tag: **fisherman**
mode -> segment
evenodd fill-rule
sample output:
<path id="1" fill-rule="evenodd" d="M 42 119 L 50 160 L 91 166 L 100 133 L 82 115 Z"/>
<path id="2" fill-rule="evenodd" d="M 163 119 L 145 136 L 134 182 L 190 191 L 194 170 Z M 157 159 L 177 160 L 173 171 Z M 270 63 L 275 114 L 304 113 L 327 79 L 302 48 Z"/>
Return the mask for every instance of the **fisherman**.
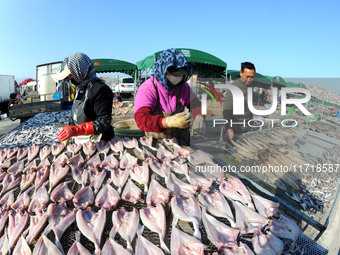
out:
<path id="1" fill-rule="evenodd" d="M 164 51 L 160 54 L 155 63 L 152 76 L 141 85 L 137 92 L 135 100 L 135 120 L 139 128 L 144 131 L 146 136 L 151 136 L 158 139 L 176 137 L 180 145 L 190 145 L 190 133 L 189 129 L 191 116 L 195 119 L 193 125 L 197 127 L 197 131 L 203 133 L 205 129 L 204 119 L 201 114 L 201 104 L 187 82 L 192 74 L 192 67 L 182 52 L 173 48 Z"/>
<path id="2" fill-rule="evenodd" d="M 244 97 L 244 115 L 233 115 L 233 97 L 230 91 L 226 91 L 226 97 L 225 101 L 223 105 L 223 115 L 224 119 L 228 121 L 225 127 L 226 131 L 226 136 L 229 140 L 233 140 L 235 134 L 239 134 L 250 131 L 250 127 L 248 125 L 249 120 L 253 119 L 253 113 L 249 110 L 247 102 L 248 96 L 247 90 L 254 80 L 255 76 L 255 67 L 253 63 L 247 62 L 242 62 L 241 65 L 240 78 L 233 82 L 232 84 L 242 90 Z M 231 127 L 231 122 L 233 123 Z M 245 123 L 245 125 L 242 124 Z"/>
<path id="3" fill-rule="evenodd" d="M 100 79 L 96 76 L 96 72 L 90 58 L 83 53 L 75 53 L 70 56 L 65 58 L 64 63 L 65 63 L 64 70 L 58 74 L 57 79 L 60 80 L 67 78 L 76 86 L 75 95 L 72 108 L 70 121 L 69 125 L 63 128 L 58 135 L 59 141 L 64 141 L 74 137 L 77 143 L 83 143 L 90 140 L 91 141 L 96 142 L 100 140 L 111 140 L 114 136 L 114 132 L 111 123 L 111 117 L 113 98 L 113 94 L 110 88 Z"/>

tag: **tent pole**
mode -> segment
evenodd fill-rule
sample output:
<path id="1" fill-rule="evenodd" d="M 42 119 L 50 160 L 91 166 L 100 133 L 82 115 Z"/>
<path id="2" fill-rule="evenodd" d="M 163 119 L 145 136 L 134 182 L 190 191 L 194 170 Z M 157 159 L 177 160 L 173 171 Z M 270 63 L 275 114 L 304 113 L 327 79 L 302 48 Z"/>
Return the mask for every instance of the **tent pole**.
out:
<path id="1" fill-rule="evenodd" d="M 137 76 L 138 69 L 136 67 L 135 73 L 134 88 L 134 100 L 136 96 L 136 90 Z"/>

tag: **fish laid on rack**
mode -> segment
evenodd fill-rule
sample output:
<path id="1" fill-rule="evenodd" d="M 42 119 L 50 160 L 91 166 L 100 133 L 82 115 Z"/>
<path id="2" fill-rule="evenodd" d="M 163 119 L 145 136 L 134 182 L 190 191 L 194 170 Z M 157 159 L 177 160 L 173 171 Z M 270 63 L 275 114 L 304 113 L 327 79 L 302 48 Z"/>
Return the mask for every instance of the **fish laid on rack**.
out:
<path id="1" fill-rule="evenodd" d="M 198 197 L 200 202 L 202 206 L 206 208 L 208 212 L 212 214 L 213 216 L 227 218 L 233 228 L 236 228 L 236 225 L 234 217 L 230 207 L 228 203 L 225 198 L 219 191 L 215 190 L 214 193 L 210 194 L 204 191 L 200 193 Z"/>
<path id="2" fill-rule="evenodd" d="M 115 170 L 110 171 L 111 176 L 110 179 L 114 185 L 118 187 L 118 193 L 121 193 L 121 190 L 124 186 L 128 179 L 130 174 L 130 170 L 128 169 L 123 170 L 119 168 L 117 169 L 113 169 Z"/>
<path id="3" fill-rule="evenodd" d="M 78 191 L 75 195 L 73 199 L 73 202 L 76 208 L 81 209 L 85 209 L 87 208 L 94 203 L 94 194 L 91 187 L 90 186 L 86 186 Z"/>
<path id="4" fill-rule="evenodd" d="M 241 234 L 252 233 L 262 229 L 268 222 L 268 219 L 262 216 L 258 213 L 251 209 L 245 206 L 241 203 L 237 201 L 234 201 L 233 203 L 236 213 L 236 224 Z"/>
<path id="5" fill-rule="evenodd" d="M 279 237 L 293 240 L 295 242 L 297 239 L 300 233 L 301 232 L 299 228 L 293 220 L 288 218 L 281 214 L 279 219 L 272 219 L 269 223 L 269 228 L 272 233 Z"/>
<path id="6" fill-rule="evenodd" d="M 28 208 L 28 212 L 36 212 L 34 213 L 42 212 L 48 203 L 50 199 L 46 189 L 45 187 L 46 183 L 45 184 L 41 186 L 38 190 L 36 190 L 31 199 L 31 201 Z"/>
<path id="7" fill-rule="evenodd" d="M 208 191 L 211 189 L 213 182 L 216 179 L 212 178 L 206 178 L 202 176 L 200 176 L 194 173 L 194 171 L 189 171 L 188 178 L 188 180 L 190 184 L 195 186 L 201 191 Z"/>
<path id="8" fill-rule="evenodd" d="M 0 208 L 3 210 L 9 210 L 13 204 L 14 202 L 14 192 L 12 191 L 10 191 L 8 192 L 4 195 L 1 197 L 0 202 Z"/>
<path id="9" fill-rule="evenodd" d="M 171 200 L 171 205 L 173 216 L 174 216 L 173 221 L 173 225 L 177 225 L 178 220 L 193 222 L 194 232 L 193 236 L 199 240 L 201 240 L 201 234 L 199 229 L 199 225 L 201 221 L 201 217 L 202 215 L 200 207 L 193 195 L 185 199 L 179 196 L 174 196 Z"/>
<path id="10" fill-rule="evenodd" d="M 15 202 L 11 205 L 11 208 L 16 211 L 22 211 L 26 209 L 29 205 L 31 200 L 29 194 L 29 192 L 34 188 L 32 187 L 31 187 L 19 195 Z"/>
<path id="11" fill-rule="evenodd" d="M 120 197 L 117 191 L 108 183 L 104 185 L 98 193 L 95 200 L 95 204 L 97 207 L 104 208 L 107 210 L 111 210 L 115 208 L 120 200 Z"/>
<path id="12" fill-rule="evenodd" d="M 80 151 L 81 153 L 82 148 L 82 144 L 79 144 L 75 143 L 73 144 L 68 144 L 67 147 L 67 151 L 71 152 L 73 155 L 73 156 L 79 153 Z"/>
<path id="13" fill-rule="evenodd" d="M 105 158 L 106 157 L 110 149 L 110 144 L 106 141 L 102 140 L 96 143 L 96 148 L 98 152 L 98 154 L 100 153 L 104 154 Z"/>
<path id="14" fill-rule="evenodd" d="M 239 201 L 247 205 L 249 208 L 254 209 L 251 198 L 250 194 L 246 187 L 238 178 L 234 177 L 230 177 L 229 179 L 228 177 L 228 181 L 224 180 L 222 180 L 220 185 L 219 188 L 220 192 L 227 198 L 232 200 Z"/>
<path id="15" fill-rule="evenodd" d="M 28 244 L 22 234 L 21 236 L 17 242 L 17 243 L 14 249 L 12 254 L 15 255 L 32 255 L 32 252 Z"/>
<path id="16" fill-rule="evenodd" d="M 68 184 L 72 182 L 73 181 L 68 181 L 60 184 L 53 190 L 50 196 L 50 199 L 54 202 L 56 202 L 62 204 L 66 204 L 66 202 L 71 200 L 74 198 L 74 194 L 72 192 L 68 187 Z"/>
<path id="17" fill-rule="evenodd" d="M 116 237 L 113 235 L 117 234 L 113 231 L 112 230 L 109 237 L 107 240 L 104 245 L 102 250 L 101 255 L 131 255 L 131 253 L 121 245 L 117 243 L 114 239 Z"/>
<path id="18" fill-rule="evenodd" d="M 160 241 L 160 245 L 163 250 L 168 254 L 170 254 L 170 251 L 166 245 L 164 241 L 166 230 L 166 220 L 165 211 L 162 205 L 158 203 L 155 208 L 154 206 L 148 205 L 147 208 L 143 209 L 140 210 L 140 216 L 141 220 L 146 227 L 152 231 L 158 233 Z"/>
<path id="19" fill-rule="evenodd" d="M 148 193 L 146 198 L 146 202 L 149 206 L 151 204 L 155 205 L 159 203 L 163 205 L 167 204 L 169 200 L 171 192 L 171 191 L 159 184 L 159 182 L 154 179 L 152 179 L 150 185 Z"/>
<path id="20" fill-rule="evenodd" d="M 38 235 L 44 226 L 47 221 L 48 217 L 48 214 L 44 212 L 38 212 L 35 216 L 33 215 L 30 216 L 30 225 L 28 230 L 28 234 L 26 238 L 28 245 L 31 245 Z"/>
<path id="21" fill-rule="evenodd" d="M 63 249 L 61 245 L 60 240 L 63 234 L 70 225 L 75 221 L 76 217 L 76 209 L 72 210 L 74 211 L 70 211 L 63 205 L 56 205 L 52 203 L 48 206 L 47 213 L 49 220 L 49 224 L 48 229 L 50 229 L 51 228 L 55 235 L 55 243 L 58 248 L 62 251 L 63 251 Z"/>
<path id="22" fill-rule="evenodd" d="M 106 210 L 102 207 L 96 214 L 91 208 L 87 208 L 85 211 L 79 210 L 77 211 L 76 216 L 77 225 L 79 229 L 82 233 L 85 236 L 94 243 L 95 247 L 95 251 L 94 253 L 95 255 L 99 255 L 100 253 L 100 243 L 106 220 Z"/>
<path id="23" fill-rule="evenodd" d="M 197 191 L 197 187 L 190 184 L 186 183 L 182 181 L 178 178 L 172 173 L 171 173 L 167 181 L 167 188 L 174 194 L 180 196 L 189 196 L 193 194 Z"/>
<path id="24" fill-rule="evenodd" d="M 133 252 L 132 243 L 137 231 L 139 220 L 139 216 L 138 212 L 135 207 L 132 212 L 129 212 L 123 207 L 118 210 L 119 211 L 114 211 L 112 215 L 112 219 L 113 227 L 110 234 L 111 236 L 115 236 L 117 232 L 119 233 L 122 238 L 126 240 L 127 244 L 127 249 L 131 252 Z"/>
<path id="25" fill-rule="evenodd" d="M 70 168 L 66 163 L 68 159 L 67 155 L 64 153 L 57 158 L 51 166 L 50 168 L 49 183 L 50 184 L 49 193 L 50 193 L 55 186 L 66 176 Z"/>
<path id="26" fill-rule="evenodd" d="M 225 245 L 229 247 L 232 247 L 237 248 L 237 238 L 239 234 L 239 230 L 234 228 L 232 228 L 219 221 L 212 216 L 208 214 L 207 213 L 206 207 L 203 207 L 202 212 L 202 219 L 205 229 L 206 230 L 208 239 L 219 249 L 223 246 Z"/>
<path id="27" fill-rule="evenodd" d="M 33 255 L 39 255 L 43 254 L 48 255 L 63 255 L 61 251 L 43 234 L 42 235 L 36 244 L 33 251 Z"/>
<path id="28" fill-rule="evenodd" d="M 122 200 L 128 201 L 129 202 L 135 204 L 140 201 L 142 195 L 142 191 L 129 179 L 121 195 Z"/>
<path id="29" fill-rule="evenodd" d="M 164 255 L 164 252 L 158 247 L 144 237 L 142 235 L 138 234 L 135 251 L 135 255 L 143 255 L 147 254 L 158 255 Z"/>
<path id="30" fill-rule="evenodd" d="M 23 213 L 19 211 L 20 212 L 17 212 L 9 211 L 9 221 L 7 231 L 8 229 L 8 236 L 9 248 L 12 249 L 14 248 L 17 241 L 22 233 L 25 229 L 28 222 L 29 215 L 28 215 L 27 211 Z"/>
<path id="31" fill-rule="evenodd" d="M 78 230 L 75 234 L 76 238 L 76 240 L 69 250 L 67 254 L 68 255 L 91 255 L 91 254 L 80 242 L 80 233 Z M 102 255 L 107 254 L 107 255 L 112 254 L 116 254 L 114 253 L 104 253 L 104 247 L 102 253 Z"/>
<path id="32" fill-rule="evenodd" d="M 252 195 L 252 196 L 256 209 L 259 213 L 261 215 L 268 218 L 275 217 L 279 217 L 279 203 L 276 203 L 270 200 L 269 200 L 257 195 Z"/>
<path id="33" fill-rule="evenodd" d="M 149 136 L 151 137 L 147 137 L 145 136 L 140 138 L 140 143 L 144 146 L 149 148 L 155 151 L 157 151 L 157 148 L 153 147 L 152 145 L 153 141 L 153 137 Z"/>
<path id="34" fill-rule="evenodd" d="M 143 166 L 137 165 L 134 168 L 130 169 L 130 175 L 131 179 L 135 181 L 140 184 L 144 185 L 144 193 L 147 193 L 148 189 L 149 177 L 149 168 L 147 162 L 144 161 L 142 165 Z"/>
<path id="35" fill-rule="evenodd" d="M 204 255 L 204 250 L 208 247 L 202 243 L 194 237 L 180 230 L 174 225 L 173 225 L 171 233 L 171 254 L 174 255 L 191 254 Z"/>
<path id="36" fill-rule="evenodd" d="M 101 171 L 99 171 L 96 169 L 92 169 L 88 171 L 88 176 L 91 184 L 94 188 L 94 193 L 96 194 L 100 188 L 106 176 L 106 172 L 105 169 Z"/>
<path id="37" fill-rule="evenodd" d="M 283 247 L 283 243 L 280 239 L 270 232 L 267 232 L 266 234 L 261 231 L 257 231 L 256 233 L 255 231 L 252 241 L 253 246 L 256 254 L 267 255 L 281 255 L 283 251 L 284 245 Z"/>

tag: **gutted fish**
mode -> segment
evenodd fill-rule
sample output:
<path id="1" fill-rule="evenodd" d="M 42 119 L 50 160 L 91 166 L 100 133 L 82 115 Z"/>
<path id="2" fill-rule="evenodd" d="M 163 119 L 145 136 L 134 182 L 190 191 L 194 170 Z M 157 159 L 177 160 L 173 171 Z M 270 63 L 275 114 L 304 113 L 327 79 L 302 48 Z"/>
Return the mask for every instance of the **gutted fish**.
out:
<path id="1" fill-rule="evenodd" d="M 146 227 L 152 231 L 158 233 L 160 241 L 161 248 L 167 253 L 169 254 L 170 252 L 164 241 L 166 230 L 166 220 L 165 211 L 162 205 L 158 203 L 155 208 L 154 206 L 148 205 L 147 208 L 143 209 L 140 210 L 140 216 L 141 220 Z"/>
<path id="2" fill-rule="evenodd" d="M 106 210 L 102 207 L 96 214 L 91 208 L 87 208 L 85 211 L 79 210 L 78 210 L 76 214 L 76 218 L 77 224 L 79 229 L 82 233 L 85 236 L 91 241 L 94 243 L 95 247 L 95 253 L 93 254 L 100 254 L 100 243 L 106 220 Z"/>
<path id="3" fill-rule="evenodd" d="M 130 173 L 131 179 L 132 179 L 140 184 L 143 184 L 144 186 L 144 193 L 147 193 L 148 189 L 149 175 L 149 168 L 147 162 L 143 162 L 143 164 L 142 166 L 136 165 L 134 168 L 130 169 Z"/>
<path id="4" fill-rule="evenodd" d="M 31 245 L 42 229 L 47 221 L 48 217 L 48 215 L 44 212 L 38 212 L 35 216 L 31 215 L 30 218 L 30 223 L 28 235 L 26 238 L 28 245 Z"/>
<path id="5" fill-rule="evenodd" d="M 174 225 L 173 224 L 171 235 L 171 255 L 180 255 L 187 254 L 204 255 L 204 250 L 208 247 L 202 243 L 194 237 L 187 234 L 180 230 Z"/>
<path id="6" fill-rule="evenodd" d="M 110 178 L 113 184 L 118 187 L 118 193 L 120 193 L 122 188 L 125 184 L 129 177 L 130 173 L 129 169 L 127 169 L 123 170 L 118 168 L 118 169 L 110 171 L 111 177 L 112 178 Z"/>
<path id="7" fill-rule="evenodd" d="M 123 207 L 118 210 L 119 211 L 114 211 L 112 215 L 112 222 L 114 227 L 112 228 L 110 236 L 115 236 L 117 231 L 123 239 L 125 239 L 127 243 L 127 249 L 131 252 L 133 252 L 132 246 L 131 244 L 136 234 L 136 233 L 138 226 L 139 220 L 139 216 L 138 212 L 135 207 L 132 212 L 129 212 Z"/>
<path id="8" fill-rule="evenodd" d="M 73 202 L 76 208 L 81 209 L 86 209 L 88 206 L 93 204 L 94 202 L 94 195 L 91 187 L 89 186 L 87 186 L 83 188 L 76 193 L 73 199 Z"/>
<path id="9" fill-rule="evenodd" d="M 235 229 L 236 225 L 233 214 L 230 207 L 228 203 L 224 197 L 219 191 L 215 190 L 214 193 L 210 194 L 204 191 L 200 193 L 198 197 L 200 204 L 201 202 L 202 207 L 206 207 L 208 212 L 217 217 L 222 217 L 228 219 L 231 224 L 231 226 Z"/>
<path id="10" fill-rule="evenodd" d="M 46 184 L 36 190 L 31 199 L 31 201 L 29 205 L 28 212 L 36 212 L 34 213 L 42 212 L 46 206 L 49 201 L 49 197 L 47 191 L 45 187 Z"/>
<path id="11" fill-rule="evenodd" d="M 175 225 L 177 224 L 178 219 L 185 221 L 192 222 L 194 227 L 194 232 L 193 236 L 200 240 L 201 238 L 201 234 L 199 229 L 199 225 L 201 221 L 201 211 L 200 207 L 198 203 L 195 199 L 193 195 L 192 195 L 187 198 L 188 199 L 183 199 L 182 197 L 178 196 L 173 197 L 171 200 L 171 206 L 174 217 L 173 222 L 174 226 Z"/>
<path id="12" fill-rule="evenodd" d="M 232 228 L 219 221 L 212 216 L 208 215 L 206 211 L 206 207 L 203 207 L 202 212 L 202 219 L 205 229 L 206 230 L 208 239 L 218 248 L 220 249 L 221 247 L 225 245 L 229 247 L 237 247 L 237 238 L 239 234 L 239 230 L 234 228 Z"/>
<path id="13" fill-rule="evenodd" d="M 155 205 L 159 203 L 163 205 L 167 204 L 169 200 L 171 192 L 171 191 L 165 188 L 161 185 L 154 179 L 151 180 L 151 181 L 149 190 L 146 198 L 146 202 L 149 206 L 151 204 Z"/>
<path id="14" fill-rule="evenodd" d="M 72 192 L 68 187 L 67 185 L 73 181 L 68 181 L 60 184 L 53 190 L 50 196 L 50 198 L 53 202 L 57 202 L 62 204 L 66 204 L 66 202 L 72 200 L 74 196 Z"/>
<path id="15" fill-rule="evenodd" d="M 123 191 L 121 196 L 122 200 L 124 200 L 132 203 L 135 204 L 140 201 L 142 195 L 142 191 L 134 184 L 134 182 L 129 179 Z"/>
<path id="16" fill-rule="evenodd" d="M 105 185 L 104 185 L 98 193 L 95 200 L 95 204 L 97 207 L 104 208 L 107 210 L 111 210 L 115 208 L 120 200 L 120 197 L 117 191 L 108 183 Z"/>
<path id="17" fill-rule="evenodd" d="M 69 250 L 67 254 L 68 255 L 91 255 L 91 254 L 80 242 L 80 233 L 78 230 L 75 235 L 76 236 L 76 240 Z M 101 254 L 103 255 L 104 253 L 102 252 Z M 104 252 L 104 249 L 103 250 Z"/>
<path id="18" fill-rule="evenodd" d="M 239 202 L 238 201 L 234 201 L 234 205 L 236 213 L 236 222 L 237 226 L 239 229 L 241 234 L 252 233 L 254 233 L 259 230 L 263 228 L 262 227 L 268 223 L 268 219 L 251 209 L 245 206 Z"/>
<path id="19" fill-rule="evenodd" d="M 242 202 L 242 203 L 246 204 L 249 208 L 254 209 L 254 207 L 252 203 L 251 197 L 249 192 L 245 186 L 238 178 L 234 177 L 229 177 L 228 181 L 222 180 L 219 189 L 222 194 L 229 199 Z"/>
<path id="20" fill-rule="evenodd" d="M 49 255 L 63 255 L 59 249 L 43 234 L 38 241 L 35 246 L 33 251 L 33 255 L 42 255 L 40 254 Z"/>
<path id="21" fill-rule="evenodd" d="M 135 255 L 164 255 L 163 251 L 155 245 L 149 241 L 144 237 L 142 235 L 138 234 L 138 236 L 135 251 Z"/>

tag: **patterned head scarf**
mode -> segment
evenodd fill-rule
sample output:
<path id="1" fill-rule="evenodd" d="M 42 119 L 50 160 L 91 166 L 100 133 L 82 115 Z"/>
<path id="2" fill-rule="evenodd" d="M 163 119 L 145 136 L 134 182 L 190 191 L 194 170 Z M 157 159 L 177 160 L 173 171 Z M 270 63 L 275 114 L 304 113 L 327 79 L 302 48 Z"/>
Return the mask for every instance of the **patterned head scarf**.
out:
<path id="1" fill-rule="evenodd" d="M 64 61 L 69 69 L 75 81 L 79 83 L 78 87 L 83 88 L 81 87 L 85 87 L 88 83 L 95 81 L 97 79 L 96 72 L 90 58 L 85 54 L 83 53 L 75 53 L 67 57 L 66 57 Z"/>
<path id="2" fill-rule="evenodd" d="M 159 55 L 156 61 L 154 66 L 153 73 L 159 83 L 160 82 L 167 90 L 171 90 L 185 83 L 181 83 L 175 86 L 172 83 L 168 82 L 168 80 L 166 74 L 167 70 L 169 67 L 173 67 L 176 69 L 185 68 L 188 72 L 191 77 L 192 71 L 192 67 L 190 63 L 188 61 L 183 53 L 176 49 L 172 48 L 164 51 Z"/>

